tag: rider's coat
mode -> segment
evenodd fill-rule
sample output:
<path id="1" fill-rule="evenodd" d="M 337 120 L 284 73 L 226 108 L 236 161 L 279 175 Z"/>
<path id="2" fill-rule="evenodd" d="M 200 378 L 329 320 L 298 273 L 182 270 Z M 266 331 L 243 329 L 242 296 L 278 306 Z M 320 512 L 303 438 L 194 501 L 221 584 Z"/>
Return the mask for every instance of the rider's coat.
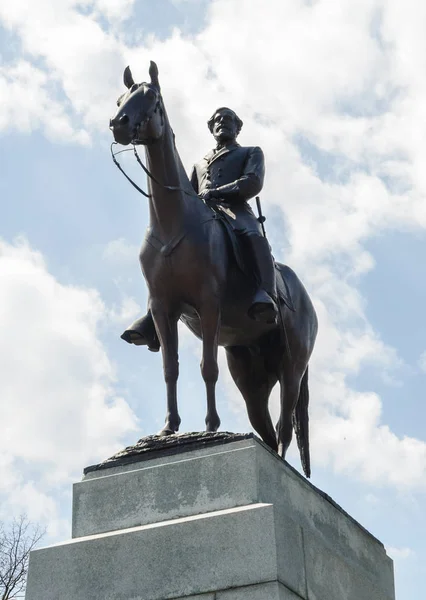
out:
<path id="1" fill-rule="evenodd" d="M 264 155 L 260 147 L 243 147 L 235 142 L 218 150 L 212 150 L 199 162 L 194 165 L 191 177 L 191 183 L 197 194 L 209 189 L 214 189 L 220 192 L 223 200 L 230 208 L 235 217 L 234 228 L 240 234 L 261 234 L 260 226 L 247 201 L 257 195 L 262 190 L 265 174 Z"/>

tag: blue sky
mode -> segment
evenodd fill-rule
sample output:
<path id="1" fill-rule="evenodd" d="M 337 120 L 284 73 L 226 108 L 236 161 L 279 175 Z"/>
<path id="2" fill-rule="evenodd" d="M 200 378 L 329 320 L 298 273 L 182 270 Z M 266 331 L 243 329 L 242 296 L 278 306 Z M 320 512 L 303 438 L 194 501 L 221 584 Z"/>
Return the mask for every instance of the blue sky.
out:
<path id="1" fill-rule="evenodd" d="M 146 307 L 146 288 L 138 264 L 138 251 L 147 223 L 147 204 L 120 175 L 110 160 L 108 122 L 122 88 L 122 70 L 129 63 L 137 81 L 148 79 L 149 59 L 157 60 L 164 98 L 183 160 L 188 169 L 213 146 L 205 121 L 217 106 L 230 105 L 244 119 L 240 144 L 261 146 L 266 154 L 267 176 L 262 201 L 275 257 L 296 269 L 313 297 L 320 319 L 320 332 L 311 367 L 312 482 L 330 495 L 384 543 L 395 562 L 398 600 L 420 600 L 426 571 L 426 450 L 425 417 L 426 341 L 424 259 L 426 252 L 425 40 L 426 6 L 419 0 L 318 1 L 244 0 L 95 0 L 81 4 L 72 0 L 48 0 L 4 0 L 0 7 L 0 131 L 2 147 L 0 269 L 3 284 L 0 294 L 0 379 L 3 383 L 0 410 L 0 517 L 23 512 L 49 526 L 48 542 L 70 537 L 71 483 L 81 477 L 82 469 L 161 427 L 165 414 L 165 397 L 160 356 L 125 344 L 118 337 L 125 326 Z M 201 430 L 205 415 L 205 396 L 199 369 L 199 344 L 182 328 L 179 390 L 182 431 Z M 218 402 L 223 430 L 250 430 L 242 402 L 228 375 L 222 355 Z M 144 184 L 142 173 L 124 156 L 126 167 Z M 288 460 L 299 468 L 297 453 L 292 446 Z M 271 406 L 276 415 L 276 394 Z"/>

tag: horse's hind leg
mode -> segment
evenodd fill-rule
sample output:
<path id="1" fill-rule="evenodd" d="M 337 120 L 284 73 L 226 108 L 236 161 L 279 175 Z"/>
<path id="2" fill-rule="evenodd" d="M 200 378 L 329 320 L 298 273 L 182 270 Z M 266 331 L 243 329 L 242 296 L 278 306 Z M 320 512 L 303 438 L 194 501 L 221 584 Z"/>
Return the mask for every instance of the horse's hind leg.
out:
<path id="1" fill-rule="evenodd" d="M 178 344 L 177 315 L 167 311 L 163 308 L 159 302 L 151 302 L 151 308 L 152 314 L 161 344 L 163 359 L 164 376 L 167 390 L 167 414 L 164 427 L 159 433 L 159 435 L 169 435 L 177 432 L 179 428 L 181 420 L 178 413 L 177 400 L 177 381 L 179 373 L 178 352 Z"/>
<path id="2" fill-rule="evenodd" d="M 229 347 L 225 349 L 230 372 L 246 403 L 248 416 L 252 426 L 266 444 L 272 449 L 277 451 L 277 444 L 275 430 L 272 423 L 268 407 L 268 402 L 271 390 L 277 381 L 277 376 L 273 370 L 268 370 L 265 365 L 265 357 L 261 355 L 253 356 L 247 347 Z"/>
<path id="3" fill-rule="evenodd" d="M 220 308 L 218 302 L 210 301 L 204 303 L 199 311 L 201 324 L 202 336 L 202 348 L 201 372 L 205 383 L 207 399 L 207 412 L 205 421 L 206 425 L 206 431 L 211 432 L 217 431 L 220 425 L 220 419 L 216 407 L 216 401 L 215 390 L 219 372 L 217 359 L 218 351 L 218 340 L 220 320 Z"/>

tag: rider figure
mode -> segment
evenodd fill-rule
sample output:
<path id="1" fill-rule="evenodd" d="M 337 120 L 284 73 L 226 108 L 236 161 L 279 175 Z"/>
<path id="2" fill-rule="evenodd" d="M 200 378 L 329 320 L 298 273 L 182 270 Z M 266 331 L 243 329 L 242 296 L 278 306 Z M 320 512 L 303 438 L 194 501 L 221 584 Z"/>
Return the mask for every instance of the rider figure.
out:
<path id="1" fill-rule="evenodd" d="M 244 237 L 245 247 L 251 254 L 247 257 L 253 265 L 258 287 L 248 312 L 251 318 L 269 323 L 274 323 L 277 315 L 275 269 L 268 242 L 263 236 L 259 222 L 252 211 L 247 201 L 257 195 L 262 188 L 264 177 L 264 156 L 260 147 L 242 147 L 235 141 L 244 122 L 230 108 L 222 107 L 216 110 L 207 123 L 217 143 L 216 148 L 211 151 L 198 163 L 194 166 L 191 177 L 192 186 L 200 198 L 209 203 L 226 204 L 235 216 L 232 224 L 237 235 Z M 130 343 L 138 345 L 147 344 L 150 350 L 158 351 L 159 345 L 150 311 L 146 316 L 132 324 L 121 337 Z"/>

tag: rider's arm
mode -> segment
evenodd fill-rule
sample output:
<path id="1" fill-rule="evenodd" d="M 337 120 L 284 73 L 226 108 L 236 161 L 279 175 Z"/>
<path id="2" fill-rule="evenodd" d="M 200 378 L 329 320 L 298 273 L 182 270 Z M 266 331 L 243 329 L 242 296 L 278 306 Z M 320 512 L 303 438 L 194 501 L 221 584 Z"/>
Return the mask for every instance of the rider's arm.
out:
<path id="1" fill-rule="evenodd" d="M 223 185 L 211 190 L 211 197 L 218 198 L 231 202 L 244 202 L 257 195 L 262 190 L 265 171 L 263 151 L 258 147 L 249 148 L 247 157 L 241 177 L 231 183 Z"/>

